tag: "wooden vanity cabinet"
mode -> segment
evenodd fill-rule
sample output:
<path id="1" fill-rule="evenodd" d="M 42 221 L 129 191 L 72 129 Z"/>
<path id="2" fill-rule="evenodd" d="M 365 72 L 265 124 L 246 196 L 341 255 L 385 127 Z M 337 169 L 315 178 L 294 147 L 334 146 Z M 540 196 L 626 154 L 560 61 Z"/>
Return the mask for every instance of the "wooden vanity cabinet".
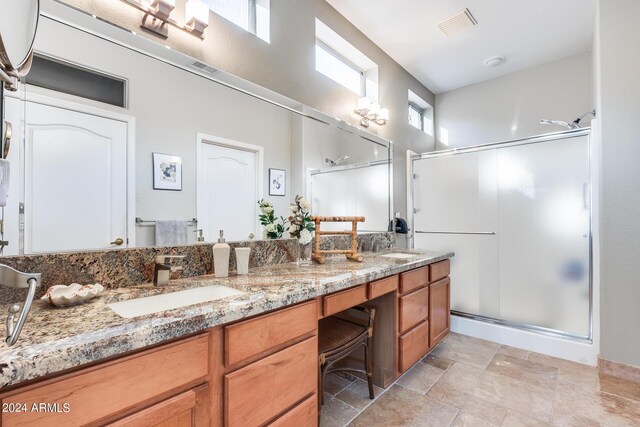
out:
<path id="1" fill-rule="evenodd" d="M 174 420 L 168 425 L 191 426 L 206 426 L 208 421 L 208 389 L 206 382 L 208 371 L 208 334 L 204 333 L 123 357 L 7 392 L 1 396 L 3 407 L 25 409 L 2 412 L 2 426 L 26 425 L 139 425 L 138 419 L 152 420 L 155 424 L 144 421 L 146 425 L 162 424 L 165 420 Z"/>
<path id="2" fill-rule="evenodd" d="M 398 314 L 397 331 L 397 376 L 401 375 L 423 357 L 450 332 L 450 281 L 448 277 L 450 269 L 449 259 L 400 274 L 400 282 L 397 309 Z"/>
<path id="3" fill-rule="evenodd" d="M 215 394 L 212 398 L 212 406 L 218 414 L 212 418 L 212 426 L 239 426 L 246 427 L 270 425 L 281 426 L 316 426 L 318 421 L 317 410 L 318 341 L 317 335 L 318 304 L 316 300 L 307 302 L 225 326 L 212 332 L 212 349 L 213 365 L 211 383 Z"/>

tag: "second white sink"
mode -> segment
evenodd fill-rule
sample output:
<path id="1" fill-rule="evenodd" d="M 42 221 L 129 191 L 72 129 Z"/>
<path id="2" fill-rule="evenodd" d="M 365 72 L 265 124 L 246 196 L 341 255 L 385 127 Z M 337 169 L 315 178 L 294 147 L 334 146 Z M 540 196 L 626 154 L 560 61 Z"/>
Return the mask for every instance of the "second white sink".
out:
<path id="1" fill-rule="evenodd" d="M 383 255 L 381 256 L 385 257 L 400 259 L 407 259 L 412 258 L 416 256 L 415 254 L 395 253 L 392 253 Z"/>
<path id="2" fill-rule="evenodd" d="M 233 296 L 239 296 L 247 293 L 232 288 L 220 285 L 212 285 L 203 287 L 146 297 L 139 298 L 108 304 L 106 305 L 122 317 L 127 318 L 131 318 L 165 311 L 196 304 L 208 302 Z"/>

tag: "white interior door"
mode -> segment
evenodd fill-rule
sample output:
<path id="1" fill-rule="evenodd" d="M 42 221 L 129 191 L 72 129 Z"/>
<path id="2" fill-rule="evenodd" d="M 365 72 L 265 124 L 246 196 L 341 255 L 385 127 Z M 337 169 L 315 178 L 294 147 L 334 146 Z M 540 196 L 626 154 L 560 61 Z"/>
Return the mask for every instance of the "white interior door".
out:
<path id="1" fill-rule="evenodd" d="M 259 169 L 259 152 L 219 145 L 213 142 L 203 141 L 200 145 L 200 167 L 199 180 L 198 221 L 206 241 L 216 241 L 219 235 L 219 230 L 224 230 L 225 238 L 230 241 L 246 240 L 251 233 L 258 237 L 258 206 L 257 202 L 260 198 Z"/>
<path id="2" fill-rule="evenodd" d="M 24 165 L 24 245 L 25 253 L 33 253 L 127 247 L 127 123 L 120 121 L 27 101 L 26 110 Z M 122 245 L 110 244 L 118 238 L 124 240 Z"/>

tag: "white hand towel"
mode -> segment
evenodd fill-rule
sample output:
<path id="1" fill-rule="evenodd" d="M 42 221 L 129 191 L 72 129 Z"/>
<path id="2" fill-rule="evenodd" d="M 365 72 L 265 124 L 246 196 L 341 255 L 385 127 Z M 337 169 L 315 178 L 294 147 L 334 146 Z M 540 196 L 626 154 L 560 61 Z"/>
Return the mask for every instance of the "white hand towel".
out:
<path id="1" fill-rule="evenodd" d="M 155 242 L 156 246 L 170 246 L 187 244 L 187 221 L 182 221 L 170 220 L 168 221 L 156 221 L 155 228 Z"/>

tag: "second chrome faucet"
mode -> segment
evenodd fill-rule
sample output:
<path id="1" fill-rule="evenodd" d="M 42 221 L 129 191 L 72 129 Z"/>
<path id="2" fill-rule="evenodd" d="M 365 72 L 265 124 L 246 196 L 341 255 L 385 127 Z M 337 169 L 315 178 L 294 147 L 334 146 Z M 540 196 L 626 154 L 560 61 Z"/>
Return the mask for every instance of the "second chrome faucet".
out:
<path id="1" fill-rule="evenodd" d="M 161 255 L 156 257 L 154 272 L 154 286 L 164 286 L 168 284 L 172 273 L 183 269 L 182 262 L 186 256 L 182 255 Z"/>

